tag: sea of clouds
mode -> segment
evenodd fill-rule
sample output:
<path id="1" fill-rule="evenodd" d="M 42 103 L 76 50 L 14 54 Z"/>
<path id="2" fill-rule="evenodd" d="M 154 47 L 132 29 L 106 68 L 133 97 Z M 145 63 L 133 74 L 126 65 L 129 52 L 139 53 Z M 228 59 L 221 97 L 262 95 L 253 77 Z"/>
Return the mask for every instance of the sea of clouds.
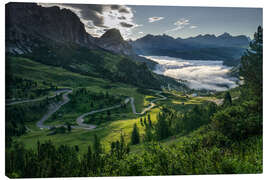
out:
<path id="1" fill-rule="evenodd" d="M 219 91 L 224 91 L 228 89 L 233 88 L 237 86 L 236 82 L 238 78 L 230 77 L 228 74 L 231 68 L 232 67 L 224 66 L 222 61 L 204 60 L 185 60 L 178 58 L 174 58 L 166 56 L 143 56 L 154 61 L 158 63 L 154 72 L 160 74 L 178 79 L 185 80 L 188 87 L 192 89 L 203 89 Z"/>

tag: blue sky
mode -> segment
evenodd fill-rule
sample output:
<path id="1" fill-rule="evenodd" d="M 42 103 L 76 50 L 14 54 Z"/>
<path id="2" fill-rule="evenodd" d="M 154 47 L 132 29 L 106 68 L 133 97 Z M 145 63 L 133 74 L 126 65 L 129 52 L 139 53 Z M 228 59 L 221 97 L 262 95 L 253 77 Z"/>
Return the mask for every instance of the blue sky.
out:
<path id="1" fill-rule="evenodd" d="M 184 38 L 201 34 L 212 34 L 219 35 L 225 32 L 227 32 L 233 35 L 241 35 L 243 34 L 252 37 L 258 25 L 262 25 L 262 9 L 258 8 L 238 8 L 206 7 L 177 7 L 155 6 L 133 6 L 131 7 L 134 11 L 135 9 L 134 16 L 135 23 L 143 25 L 133 30 L 135 31 L 133 36 L 141 36 L 144 34 L 161 34 L 165 33 L 174 37 L 180 37 Z M 149 17 L 162 17 L 163 19 L 151 23 L 147 21 Z M 174 24 L 179 20 L 185 24 L 180 23 L 180 27 Z"/>
<path id="2" fill-rule="evenodd" d="M 211 7 L 192 7 L 170 6 L 135 6 L 113 5 L 76 4 L 40 4 L 40 5 L 47 7 L 52 6 L 58 6 L 61 8 L 66 8 L 71 10 L 78 15 L 81 20 L 85 25 L 87 32 L 94 36 L 99 37 L 108 29 L 115 28 L 119 29 L 122 35 L 126 39 L 136 39 L 146 35 L 147 34 L 152 34 L 156 35 L 165 33 L 176 38 L 178 37 L 185 38 L 202 34 L 212 34 L 219 35 L 227 32 L 234 36 L 237 35 L 248 35 L 251 39 L 259 24 L 262 25 L 262 8 L 245 8 Z"/>

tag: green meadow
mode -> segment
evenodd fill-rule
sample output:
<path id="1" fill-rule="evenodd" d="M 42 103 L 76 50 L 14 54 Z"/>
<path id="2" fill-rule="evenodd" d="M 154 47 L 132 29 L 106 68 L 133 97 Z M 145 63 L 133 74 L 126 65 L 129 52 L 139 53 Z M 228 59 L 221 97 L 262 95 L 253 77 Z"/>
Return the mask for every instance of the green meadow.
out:
<path id="1" fill-rule="evenodd" d="M 113 83 L 107 80 L 86 76 L 68 71 L 62 68 L 49 66 L 24 58 L 10 57 L 11 61 L 10 66 L 14 69 L 12 73 L 16 76 L 20 76 L 26 79 L 30 79 L 41 84 L 44 81 L 48 81 L 60 87 L 72 88 L 73 92 L 70 96 L 77 90 L 83 87 L 88 91 L 92 93 L 106 93 L 106 92 L 123 100 L 127 97 L 134 97 L 135 101 L 136 111 L 141 112 L 144 108 L 148 107 L 151 101 L 159 97 L 152 91 L 141 92 L 135 87 L 120 83 Z M 73 128 L 70 132 L 51 135 L 49 130 L 41 130 L 35 125 L 41 116 L 39 116 L 33 121 L 25 123 L 28 129 L 27 133 L 19 137 L 15 138 L 16 141 L 23 142 L 27 148 L 35 148 L 37 141 L 44 142 L 51 139 L 56 145 L 66 144 L 74 146 L 78 145 L 82 154 L 87 150 L 87 146 L 93 143 L 93 135 L 97 134 L 100 138 L 105 150 L 110 150 L 110 143 L 119 139 L 122 132 L 127 143 L 129 142 L 134 123 L 138 125 L 141 140 L 143 140 L 144 133 L 144 128 L 140 123 L 140 117 L 144 118 L 146 115 L 139 116 L 132 113 L 131 106 L 128 102 L 126 110 L 117 109 L 111 110 L 111 114 L 112 120 L 110 121 L 99 124 L 96 129 L 89 130 Z M 67 123 L 74 125 L 76 125 L 76 118 L 82 114 L 91 110 L 100 108 L 96 103 L 93 108 L 90 108 L 89 102 L 85 103 L 80 103 L 80 106 L 84 106 L 87 108 L 79 108 L 80 110 L 75 112 L 71 110 L 70 103 L 68 103 L 63 106 L 47 120 L 44 124 L 49 125 L 59 125 Z M 159 113 L 162 106 L 173 105 L 175 108 L 185 110 L 191 108 L 193 104 L 199 104 L 203 102 L 203 100 L 194 98 L 185 98 L 185 96 L 176 96 L 165 92 L 166 100 L 154 102 L 158 105 L 147 113 L 150 114 L 152 122 L 155 123 L 157 114 Z M 105 117 L 106 112 L 102 112 L 95 115 L 104 114 Z M 130 149 L 136 149 L 137 145 L 136 145 Z M 84 119 L 87 120 L 88 116 Z"/>

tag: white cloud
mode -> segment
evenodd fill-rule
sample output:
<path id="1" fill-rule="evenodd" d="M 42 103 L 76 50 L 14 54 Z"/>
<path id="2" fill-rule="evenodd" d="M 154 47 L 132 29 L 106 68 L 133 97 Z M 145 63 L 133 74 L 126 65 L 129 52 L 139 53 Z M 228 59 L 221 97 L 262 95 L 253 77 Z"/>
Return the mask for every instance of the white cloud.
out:
<path id="1" fill-rule="evenodd" d="M 106 11 L 103 12 L 104 21 L 104 25 L 110 28 L 115 28 L 119 29 L 122 35 L 125 39 L 128 38 L 132 34 L 132 30 L 135 28 L 142 26 L 137 24 L 133 21 L 134 14 L 132 12 L 130 8 L 128 8 L 130 11 L 130 13 L 122 13 L 116 10 Z M 125 20 L 119 19 L 119 17 L 125 17 Z"/>
<path id="2" fill-rule="evenodd" d="M 163 17 L 150 17 L 149 19 L 148 17 L 148 22 L 151 23 L 162 20 L 163 19 L 165 18 Z"/>
<path id="3" fill-rule="evenodd" d="M 144 34 L 144 32 L 140 31 L 141 32 L 137 32 L 140 34 Z"/>
<path id="4" fill-rule="evenodd" d="M 161 74 L 178 79 L 186 80 L 188 88 L 197 89 L 206 89 L 220 91 L 224 91 L 228 89 L 228 88 L 232 88 L 237 86 L 235 78 L 232 78 L 227 75 L 230 71 L 230 67 L 224 66 L 222 65 L 222 61 L 211 61 L 189 60 L 183 60 L 179 58 L 174 58 L 158 56 L 152 56 L 147 58 L 149 58 L 159 63 L 159 65 L 155 71 L 156 73 Z"/>
<path id="5" fill-rule="evenodd" d="M 165 33 L 167 33 L 180 30 L 182 29 L 186 26 L 190 24 L 188 19 L 182 18 L 181 19 L 175 22 L 174 24 L 176 27 L 172 29 L 165 31 Z"/>
<path id="6" fill-rule="evenodd" d="M 191 26 L 188 28 L 193 29 L 197 28 L 197 26 L 193 26 L 195 25 Z"/>
<path id="7" fill-rule="evenodd" d="M 175 22 L 174 25 L 179 26 L 185 26 L 189 24 L 189 20 L 184 18 L 181 18 L 181 19 Z"/>

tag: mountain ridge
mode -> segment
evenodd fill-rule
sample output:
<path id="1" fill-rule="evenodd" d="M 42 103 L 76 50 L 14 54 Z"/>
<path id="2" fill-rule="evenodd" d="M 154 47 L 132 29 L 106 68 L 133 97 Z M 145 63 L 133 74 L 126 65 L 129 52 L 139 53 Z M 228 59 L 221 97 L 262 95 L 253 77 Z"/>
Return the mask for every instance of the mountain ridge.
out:
<path id="1" fill-rule="evenodd" d="M 226 32 L 221 35 L 217 36 L 209 34 L 204 35 L 200 35 L 183 39 L 181 38 L 174 38 L 170 36 L 165 34 L 161 35 L 152 35 L 148 34 L 143 37 L 131 42 L 131 44 L 136 54 L 147 55 L 169 56 L 197 60 L 195 59 L 208 60 L 224 60 L 239 59 L 245 50 L 249 43 L 248 37 L 241 35 L 237 36 L 233 36 Z"/>

